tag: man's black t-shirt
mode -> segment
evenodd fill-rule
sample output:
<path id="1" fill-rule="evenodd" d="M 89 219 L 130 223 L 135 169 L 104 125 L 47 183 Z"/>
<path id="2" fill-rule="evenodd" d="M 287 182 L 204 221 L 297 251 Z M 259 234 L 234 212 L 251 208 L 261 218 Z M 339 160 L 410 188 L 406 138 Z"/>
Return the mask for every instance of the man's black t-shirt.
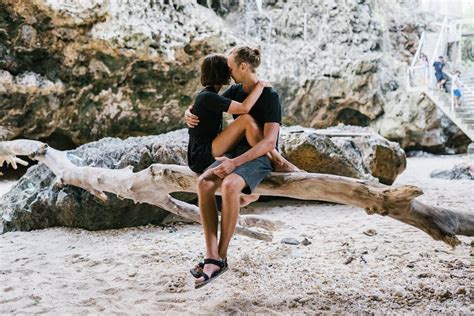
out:
<path id="1" fill-rule="evenodd" d="M 227 112 L 232 100 L 218 94 L 213 87 L 207 87 L 200 92 L 196 98 L 192 109 L 192 113 L 199 117 L 199 124 L 195 127 L 189 129 L 188 160 L 189 167 L 194 171 L 200 173 L 210 165 L 214 160 L 212 153 L 212 142 L 218 135 L 222 128 L 222 122 L 223 112 Z"/>
<path id="2" fill-rule="evenodd" d="M 261 95 L 249 113 L 255 120 L 261 129 L 262 131 L 265 123 L 276 123 L 281 124 L 282 118 L 282 112 L 280 99 L 278 94 L 272 87 L 265 87 Z M 235 84 L 226 89 L 222 95 L 223 96 L 242 103 L 248 95 L 243 89 L 242 84 Z M 245 138 L 243 138 L 240 144 L 249 146 Z M 239 115 L 234 115 L 235 119 Z"/>

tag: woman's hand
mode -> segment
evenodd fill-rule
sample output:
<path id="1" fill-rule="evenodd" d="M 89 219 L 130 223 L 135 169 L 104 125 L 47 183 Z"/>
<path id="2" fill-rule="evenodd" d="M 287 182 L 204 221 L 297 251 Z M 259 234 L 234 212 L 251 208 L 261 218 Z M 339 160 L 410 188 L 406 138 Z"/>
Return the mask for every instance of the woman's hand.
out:
<path id="1" fill-rule="evenodd" d="M 188 107 L 185 112 L 185 121 L 186 125 L 190 128 L 193 128 L 198 125 L 199 121 L 198 117 L 195 115 L 191 113 L 192 105 Z"/>
<path id="2" fill-rule="evenodd" d="M 260 84 L 264 86 L 262 87 L 272 87 L 272 86 L 271 82 L 267 81 L 260 80 L 259 83 Z"/>

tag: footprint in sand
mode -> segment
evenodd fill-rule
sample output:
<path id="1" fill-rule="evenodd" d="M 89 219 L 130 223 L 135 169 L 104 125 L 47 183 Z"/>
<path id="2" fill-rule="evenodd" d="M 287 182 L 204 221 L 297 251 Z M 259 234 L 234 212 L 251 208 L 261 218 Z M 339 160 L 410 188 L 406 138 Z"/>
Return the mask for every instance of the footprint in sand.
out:
<path id="1" fill-rule="evenodd" d="M 177 276 L 172 278 L 165 284 L 165 288 L 167 292 L 174 293 L 178 293 L 182 292 L 186 284 L 186 279 L 182 276 Z"/>
<path id="2" fill-rule="evenodd" d="M 5 292 L 10 292 L 15 289 L 12 287 L 7 287 L 2 290 Z"/>

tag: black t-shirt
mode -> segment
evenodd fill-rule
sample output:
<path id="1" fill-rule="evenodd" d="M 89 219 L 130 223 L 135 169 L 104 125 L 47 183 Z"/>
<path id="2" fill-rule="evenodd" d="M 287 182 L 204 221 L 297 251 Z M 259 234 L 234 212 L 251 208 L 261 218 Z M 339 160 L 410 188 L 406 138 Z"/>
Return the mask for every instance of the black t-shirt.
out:
<path id="1" fill-rule="evenodd" d="M 280 99 L 278 94 L 272 87 L 265 87 L 261 95 L 255 104 L 249 112 L 249 113 L 255 120 L 261 129 L 262 131 L 265 123 L 277 123 L 281 125 L 282 117 L 282 109 Z M 248 95 L 243 89 L 242 84 L 234 84 L 224 91 L 223 96 L 242 103 Z M 241 144 L 248 145 L 246 139 L 242 138 Z M 234 115 L 235 119 L 239 115 Z"/>
<path id="2" fill-rule="evenodd" d="M 222 124 L 223 112 L 227 111 L 232 101 L 231 99 L 218 95 L 213 87 L 206 87 L 197 95 L 192 111 L 193 114 L 197 115 L 199 119 L 199 123 L 196 127 L 188 129 L 189 133 L 188 153 L 188 165 L 194 172 L 202 173 L 208 166 L 214 162 L 214 158 L 212 155 L 212 142 L 218 135 L 222 128 Z"/>
<path id="3" fill-rule="evenodd" d="M 199 123 L 196 127 L 188 129 L 190 137 L 200 140 L 213 142 L 212 141 L 222 129 L 222 122 L 223 112 L 227 112 L 232 100 L 229 98 L 217 94 L 213 87 L 206 87 L 196 97 L 194 105 L 191 112 L 199 118 Z"/>

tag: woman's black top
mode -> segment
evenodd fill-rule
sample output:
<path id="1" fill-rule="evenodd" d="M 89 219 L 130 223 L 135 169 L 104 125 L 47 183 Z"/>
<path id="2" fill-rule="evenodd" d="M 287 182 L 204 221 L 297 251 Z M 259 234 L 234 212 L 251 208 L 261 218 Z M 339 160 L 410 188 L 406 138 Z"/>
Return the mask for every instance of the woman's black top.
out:
<path id="1" fill-rule="evenodd" d="M 195 128 L 189 128 L 188 159 L 188 165 L 194 172 L 201 173 L 215 161 L 212 152 L 212 142 L 217 135 L 222 131 L 222 122 L 223 112 L 227 111 L 232 101 L 231 99 L 221 96 L 215 91 L 214 87 L 206 87 L 196 97 L 192 112 L 195 115 L 199 117 L 199 123 Z"/>

